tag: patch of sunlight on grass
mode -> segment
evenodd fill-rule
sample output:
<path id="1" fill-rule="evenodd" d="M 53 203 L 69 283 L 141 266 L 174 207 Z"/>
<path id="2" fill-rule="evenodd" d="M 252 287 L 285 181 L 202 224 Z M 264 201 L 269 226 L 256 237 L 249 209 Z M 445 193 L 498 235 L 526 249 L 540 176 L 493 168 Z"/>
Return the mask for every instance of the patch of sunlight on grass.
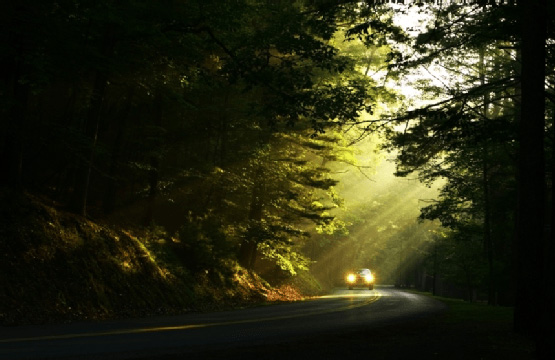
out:
<path id="1" fill-rule="evenodd" d="M 167 277 L 172 274 L 169 270 L 161 266 L 157 260 L 155 255 L 140 239 L 129 232 L 124 230 L 123 232 L 127 235 L 129 239 L 133 241 L 140 253 L 139 255 L 146 259 L 150 263 L 154 266 L 157 272 L 163 279 L 167 279 Z M 124 271 L 129 272 L 135 272 L 139 269 L 135 269 L 133 262 L 128 261 L 124 261 L 120 265 Z"/>

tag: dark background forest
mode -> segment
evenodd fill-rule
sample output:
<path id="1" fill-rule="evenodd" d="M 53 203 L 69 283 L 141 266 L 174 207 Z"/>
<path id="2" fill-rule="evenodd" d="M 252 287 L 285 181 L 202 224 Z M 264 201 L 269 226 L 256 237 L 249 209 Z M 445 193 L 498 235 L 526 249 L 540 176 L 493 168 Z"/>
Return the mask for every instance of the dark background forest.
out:
<path id="1" fill-rule="evenodd" d="M 552 177 L 554 164 L 555 74 L 554 6 L 546 1 L 489 1 L 175 0 L 25 0 L 2 3 L 0 10 L 1 230 L 0 228 L 2 323 L 34 322 L 31 302 L 48 297 L 49 311 L 62 317 L 102 315 L 133 313 L 132 308 L 167 311 L 223 302 L 263 301 L 274 291 L 315 294 L 340 283 L 344 271 L 354 267 L 372 267 L 380 282 L 422 289 L 495 305 L 515 306 L 515 330 L 536 336 L 541 352 L 553 345 L 554 262 Z M 70 293 L 89 293 L 87 305 L 72 303 Z M 383 171 L 396 172 L 397 181 L 379 175 Z M 410 17 L 422 20 L 415 27 L 404 24 Z M 164 298 L 165 310 L 160 310 L 153 298 Z"/>

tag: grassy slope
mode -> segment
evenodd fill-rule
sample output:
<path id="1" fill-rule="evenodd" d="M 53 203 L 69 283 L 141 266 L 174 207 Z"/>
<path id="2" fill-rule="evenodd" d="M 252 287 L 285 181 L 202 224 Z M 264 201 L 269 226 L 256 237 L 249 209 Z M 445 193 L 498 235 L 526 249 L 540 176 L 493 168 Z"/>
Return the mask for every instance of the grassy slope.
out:
<path id="1" fill-rule="evenodd" d="M 166 244 L 171 239 L 143 229 L 109 226 L 67 213 L 30 195 L 12 194 L 0 189 L 0 325 L 7 325 L 130 317 L 245 306 L 267 301 L 294 300 L 300 296 L 296 288 L 284 286 L 275 290 L 259 277 L 231 264 L 226 274 L 205 274 L 192 276 Z"/>

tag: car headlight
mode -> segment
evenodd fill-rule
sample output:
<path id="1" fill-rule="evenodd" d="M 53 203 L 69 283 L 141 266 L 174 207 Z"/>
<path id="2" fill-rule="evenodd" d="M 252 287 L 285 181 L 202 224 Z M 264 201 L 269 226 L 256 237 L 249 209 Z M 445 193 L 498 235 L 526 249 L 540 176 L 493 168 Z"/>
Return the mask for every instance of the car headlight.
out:
<path id="1" fill-rule="evenodd" d="M 349 283 L 353 283 L 356 282 L 356 275 L 354 274 L 348 274 L 347 276 L 347 280 Z"/>
<path id="2" fill-rule="evenodd" d="M 368 283 L 370 283 L 374 281 L 374 276 L 370 274 L 365 276 L 365 281 Z"/>

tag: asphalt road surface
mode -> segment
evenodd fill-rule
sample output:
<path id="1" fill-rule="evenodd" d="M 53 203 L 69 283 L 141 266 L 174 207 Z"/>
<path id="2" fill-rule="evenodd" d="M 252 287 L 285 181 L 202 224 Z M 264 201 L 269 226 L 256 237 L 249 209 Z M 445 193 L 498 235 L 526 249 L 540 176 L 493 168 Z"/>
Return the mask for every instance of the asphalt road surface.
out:
<path id="1" fill-rule="evenodd" d="M 0 359 L 16 360 L 21 359 L 175 359 L 203 358 L 202 354 L 218 352 L 224 354 L 238 348 L 275 346 L 305 338 L 314 341 L 329 334 L 377 328 L 406 322 L 433 314 L 444 309 L 443 304 L 428 297 L 402 291 L 392 287 L 378 286 L 375 290 L 359 289 L 352 290 L 337 289 L 330 295 L 307 301 L 221 312 L 188 314 L 180 316 L 133 319 L 121 321 L 38 326 L 4 327 L 0 328 Z"/>

